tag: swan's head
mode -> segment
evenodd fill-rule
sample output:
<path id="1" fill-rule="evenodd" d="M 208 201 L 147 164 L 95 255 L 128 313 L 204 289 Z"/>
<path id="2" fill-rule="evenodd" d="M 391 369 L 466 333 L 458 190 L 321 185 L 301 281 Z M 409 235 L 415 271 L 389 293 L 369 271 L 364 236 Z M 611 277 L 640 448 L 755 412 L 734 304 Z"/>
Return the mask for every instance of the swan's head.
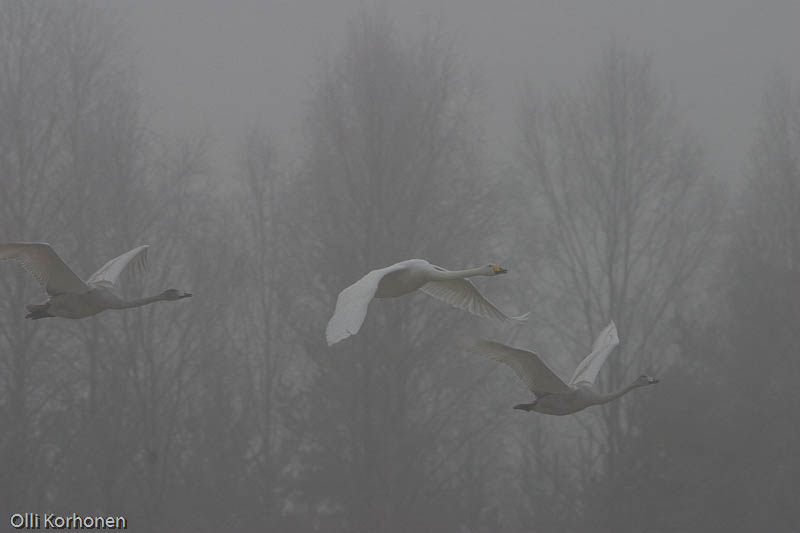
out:
<path id="1" fill-rule="evenodd" d="M 507 273 L 507 270 L 497 265 L 493 264 L 490 264 L 485 267 L 487 271 L 488 275 L 493 276 Z"/>
<path id="2" fill-rule="evenodd" d="M 659 382 L 659 380 L 653 377 L 646 375 L 643 374 L 637 378 L 636 383 L 641 386 L 655 384 Z"/>
<path id="3" fill-rule="evenodd" d="M 168 300 L 176 300 L 189 297 L 193 294 L 189 293 L 175 289 L 166 289 L 161 295 L 163 299 Z"/>

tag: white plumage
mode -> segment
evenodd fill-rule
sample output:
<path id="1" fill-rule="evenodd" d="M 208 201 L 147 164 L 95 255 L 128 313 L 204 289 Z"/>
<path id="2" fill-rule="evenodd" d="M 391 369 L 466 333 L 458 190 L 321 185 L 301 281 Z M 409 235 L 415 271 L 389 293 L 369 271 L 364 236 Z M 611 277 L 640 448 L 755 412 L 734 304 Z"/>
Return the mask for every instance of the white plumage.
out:
<path id="1" fill-rule="evenodd" d="M 600 393 L 594 389 L 594 382 L 607 357 L 619 343 L 616 327 L 613 320 L 598 336 L 593 345 L 592 351 L 577 367 L 570 381 L 566 383 L 556 374 L 533 352 L 510 347 L 500 343 L 484 340 L 479 341 L 469 348 L 470 350 L 507 365 L 524 381 L 537 400 L 529 404 L 519 404 L 513 408 L 529 411 L 535 411 L 547 414 L 562 415 L 573 413 L 590 406 L 609 402 L 638 387 L 658 383 L 657 379 L 643 375 L 626 387 L 611 393 Z"/>
<path id="2" fill-rule="evenodd" d="M 37 319 L 57 316 L 67 318 L 82 318 L 96 314 L 107 309 L 120 309 L 136 307 L 159 301 L 175 300 L 190 297 L 191 294 L 175 289 L 169 289 L 157 295 L 134 300 L 124 300 L 115 293 L 116 285 L 121 274 L 129 268 L 143 268 L 146 264 L 147 245 L 137 247 L 109 261 L 84 282 L 69 268 L 48 243 L 33 243 L 19 242 L 0 244 L 0 259 L 15 259 L 41 284 L 50 297 L 45 303 L 26 306 L 29 312 L 26 318 Z"/>
<path id="3" fill-rule="evenodd" d="M 494 276 L 506 273 L 506 270 L 496 265 L 489 265 L 469 270 L 449 271 L 420 259 L 409 259 L 384 268 L 373 270 L 353 284 L 341 291 L 338 297 L 335 310 L 326 328 L 326 338 L 329 346 L 358 332 L 366 316 L 369 304 L 373 298 L 387 298 L 400 296 L 418 289 L 431 296 L 478 316 L 508 322 L 520 322 L 527 319 L 528 314 L 514 317 L 506 315 L 480 293 L 474 285 L 465 278 L 475 276 Z"/>

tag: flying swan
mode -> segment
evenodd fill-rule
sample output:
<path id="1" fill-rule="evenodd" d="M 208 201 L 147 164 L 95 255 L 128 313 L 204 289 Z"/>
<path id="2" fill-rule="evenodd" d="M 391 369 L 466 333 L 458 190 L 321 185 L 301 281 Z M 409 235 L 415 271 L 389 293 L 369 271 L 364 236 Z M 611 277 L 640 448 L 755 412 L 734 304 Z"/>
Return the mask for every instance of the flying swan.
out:
<path id="1" fill-rule="evenodd" d="M 482 340 L 473 345 L 469 350 L 510 366 L 534 394 L 537 398 L 533 403 L 515 405 L 514 409 L 536 412 L 553 415 L 564 415 L 574 413 L 593 405 L 605 404 L 618 398 L 635 388 L 658 383 L 658 379 L 643 375 L 624 388 L 610 393 L 599 393 L 593 386 L 595 379 L 610 353 L 619 343 L 616 327 L 613 320 L 598 336 L 593 345 L 592 351 L 577 367 L 568 385 L 564 382 L 533 352 L 514 348 L 495 342 Z"/>
<path id="2" fill-rule="evenodd" d="M 191 297 L 191 294 L 175 289 L 169 289 L 157 295 L 133 300 L 125 300 L 116 294 L 115 286 L 120 275 L 128 267 L 132 265 L 143 267 L 145 263 L 148 246 L 144 245 L 133 249 L 109 261 L 85 282 L 80 279 L 47 243 L 27 243 L 22 242 L 0 244 L 0 259 L 15 259 L 43 286 L 49 296 L 45 303 L 26 305 L 28 313 L 25 318 L 34 319 L 57 317 L 76 319 L 91 316 L 108 309 L 122 309 L 138 307 L 159 301 L 168 301 Z"/>
<path id="3" fill-rule="evenodd" d="M 453 271 L 449 271 L 420 259 L 410 259 L 387 267 L 371 271 L 358 281 L 341 291 L 338 297 L 335 310 L 326 328 L 326 338 L 329 346 L 334 344 L 358 332 L 366 316 L 368 305 L 373 298 L 389 298 L 401 296 L 418 289 L 427 294 L 478 316 L 506 322 L 519 322 L 527 319 L 528 313 L 515 317 L 507 316 L 481 294 L 473 284 L 465 278 L 476 276 L 494 276 L 507 273 L 507 270 L 492 264 L 473 269 Z"/>

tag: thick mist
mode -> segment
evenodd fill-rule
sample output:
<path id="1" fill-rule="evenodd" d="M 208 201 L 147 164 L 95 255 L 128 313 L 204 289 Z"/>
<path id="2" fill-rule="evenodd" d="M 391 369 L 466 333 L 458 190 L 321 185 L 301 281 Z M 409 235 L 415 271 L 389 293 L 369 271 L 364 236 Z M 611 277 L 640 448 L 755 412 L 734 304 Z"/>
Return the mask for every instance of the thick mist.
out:
<path id="1" fill-rule="evenodd" d="M 8 530 L 34 528 L 33 518 L 122 516 L 131 531 L 552 532 L 792 531 L 797 522 L 800 430 L 796 427 L 800 308 L 800 74 L 797 63 L 799 7 L 790 2 L 510 2 L 235 1 L 44 2 L 0 0 L 0 242 L 47 242 L 83 280 L 113 257 L 148 243 L 148 269 L 121 276 L 122 296 L 135 298 L 178 287 L 193 298 L 70 319 L 25 320 L 26 305 L 45 301 L 44 289 L 15 261 L 0 261 L 0 516 Z M 329 347 L 324 332 L 340 291 L 376 268 L 417 257 L 453 271 L 496 263 L 509 270 L 502 277 L 472 279 L 482 294 L 510 314 L 532 313 L 522 326 L 480 319 L 420 293 L 372 301 L 360 332 Z M 563 418 L 511 409 L 535 398 L 511 370 L 463 348 L 479 337 L 534 351 L 564 380 L 591 350 L 594 337 L 613 319 L 621 337 L 596 381 L 600 391 L 617 390 L 644 373 L 661 382 Z"/>

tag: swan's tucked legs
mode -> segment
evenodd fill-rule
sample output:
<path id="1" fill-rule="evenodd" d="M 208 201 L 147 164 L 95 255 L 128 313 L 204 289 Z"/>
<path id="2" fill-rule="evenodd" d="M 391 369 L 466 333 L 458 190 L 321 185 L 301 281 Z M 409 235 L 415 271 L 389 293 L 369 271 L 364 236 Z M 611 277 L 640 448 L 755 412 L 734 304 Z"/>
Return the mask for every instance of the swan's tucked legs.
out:
<path id="1" fill-rule="evenodd" d="M 35 320 L 45 318 L 54 317 L 55 315 L 50 314 L 48 311 L 50 304 L 49 302 L 44 304 L 32 304 L 26 305 L 26 308 L 29 313 L 25 315 L 25 318 Z"/>
<path id="2" fill-rule="evenodd" d="M 515 409 L 527 411 L 532 411 L 537 403 L 537 401 L 534 401 L 534 402 L 526 404 L 519 404 L 514 406 L 513 408 Z"/>

